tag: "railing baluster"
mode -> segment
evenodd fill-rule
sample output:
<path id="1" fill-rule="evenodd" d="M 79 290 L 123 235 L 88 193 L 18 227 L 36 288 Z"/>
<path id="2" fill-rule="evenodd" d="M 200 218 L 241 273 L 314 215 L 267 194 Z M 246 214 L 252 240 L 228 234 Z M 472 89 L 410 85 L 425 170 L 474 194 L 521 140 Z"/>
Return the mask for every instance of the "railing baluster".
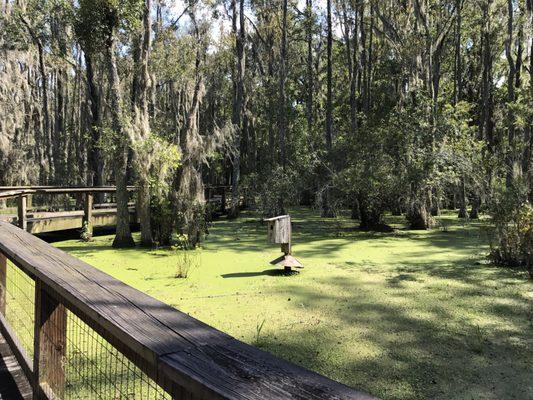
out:
<path id="1" fill-rule="evenodd" d="M 35 321 L 34 366 L 34 387 L 38 393 L 34 394 L 34 398 L 38 399 L 45 398 L 55 398 L 60 399 L 64 397 L 65 383 L 65 365 L 64 358 L 66 353 L 67 316 L 65 307 L 54 298 L 47 293 L 45 285 L 39 280 L 36 282 Z M 43 397 L 43 390 L 48 395 Z"/>
<path id="2" fill-rule="evenodd" d="M 92 218 L 93 206 L 94 198 L 92 193 L 86 193 L 85 195 L 84 210 L 84 214 L 83 223 L 87 222 L 87 226 L 88 232 L 89 237 L 92 237 L 93 233 L 93 225 Z"/>
<path id="3" fill-rule="evenodd" d="M 0 252 L 0 314 L 5 315 L 6 309 L 6 295 L 7 285 L 6 287 L 7 281 L 7 259 L 4 254 Z"/>
<path id="4" fill-rule="evenodd" d="M 27 197 L 28 196 L 22 195 L 18 197 L 18 227 L 26 231 L 27 229 Z"/>

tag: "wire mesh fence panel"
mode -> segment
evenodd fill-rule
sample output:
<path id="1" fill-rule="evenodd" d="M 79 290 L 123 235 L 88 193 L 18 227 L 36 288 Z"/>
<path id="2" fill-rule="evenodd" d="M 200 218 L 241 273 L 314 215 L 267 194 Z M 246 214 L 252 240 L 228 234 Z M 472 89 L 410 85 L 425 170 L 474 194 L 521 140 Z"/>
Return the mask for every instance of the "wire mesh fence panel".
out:
<path id="1" fill-rule="evenodd" d="M 73 313 L 67 309 L 64 314 L 66 318 L 50 318 L 55 326 L 46 330 L 48 337 L 41 336 L 40 369 L 39 373 L 41 386 L 50 397 L 69 399 L 171 399 L 170 395 L 159 386 L 124 355 Z M 65 328 L 65 335 L 59 334 Z"/>
<path id="2" fill-rule="evenodd" d="M 7 262 L 4 279 L 0 280 L 0 284 L 5 285 L 4 291 L 5 295 L 4 312 L 4 316 L 10 326 L 15 334 L 14 340 L 18 345 L 27 355 L 29 359 L 32 359 L 34 352 L 33 348 L 34 344 L 34 324 L 35 318 L 34 314 L 35 304 L 35 281 L 10 261 L 8 259 Z"/>

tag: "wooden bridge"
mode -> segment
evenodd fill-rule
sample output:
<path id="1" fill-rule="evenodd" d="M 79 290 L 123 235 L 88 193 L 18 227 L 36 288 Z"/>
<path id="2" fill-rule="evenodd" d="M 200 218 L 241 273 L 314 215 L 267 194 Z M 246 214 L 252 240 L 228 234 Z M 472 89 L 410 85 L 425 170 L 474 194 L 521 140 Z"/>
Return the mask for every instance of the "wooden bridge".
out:
<path id="1" fill-rule="evenodd" d="M 27 231 L 35 234 L 40 233 L 82 228 L 84 221 L 89 221 L 92 227 L 99 227 L 116 225 L 116 204 L 110 203 L 94 204 L 94 196 L 100 194 L 112 194 L 117 191 L 114 186 L 96 187 L 67 187 L 45 186 L 33 186 L 31 187 L 0 187 L 0 200 L 15 199 L 17 205 L 14 213 L 0 214 L 0 220 L 14 224 Z M 30 209 L 31 199 L 35 197 L 47 197 L 65 195 L 77 197 L 77 202 L 84 210 L 50 210 L 50 206 L 33 207 L 33 211 Z M 137 222 L 134 203 L 130 203 L 129 207 L 130 213 L 130 223 Z M 135 187 L 128 187 L 128 191 L 135 191 Z"/>
<path id="2" fill-rule="evenodd" d="M 4 364 L 10 366 L 0 370 L 1 379 L 7 370 L 12 378 L 0 382 L 1 399 L 154 399 L 206 400 L 213 399 L 240 399 L 245 400 L 290 399 L 315 400 L 368 399 L 372 397 L 320 375 L 275 357 L 219 331 L 117 280 L 10 223 L 0 221 L 0 332 L 4 339 L 0 339 L 0 350 L 4 350 Z M 14 383 L 24 380 L 21 386 L 20 394 Z"/>
<path id="3" fill-rule="evenodd" d="M 0 214 L 0 220 L 14 224 L 31 233 L 35 234 L 82 228 L 85 221 L 89 221 L 92 228 L 111 226 L 116 226 L 116 204 L 112 202 L 100 203 L 94 203 L 95 197 L 100 197 L 105 194 L 112 198 L 117 189 L 113 186 L 91 187 L 30 186 L 0 186 L 0 201 L 16 199 L 16 207 L 7 208 L 4 214 Z M 228 186 L 206 186 L 206 201 L 222 214 L 226 212 L 227 202 L 232 200 L 227 196 Z M 32 206 L 32 198 L 40 198 L 57 196 L 62 195 L 76 198 L 76 202 L 79 209 L 75 210 L 64 209 L 60 210 L 45 203 L 39 207 Z M 138 222 L 134 202 L 129 203 L 130 223 Z M 137 189 L 133 186 L 129 186 L 128 191 L 133 192 Z"/>

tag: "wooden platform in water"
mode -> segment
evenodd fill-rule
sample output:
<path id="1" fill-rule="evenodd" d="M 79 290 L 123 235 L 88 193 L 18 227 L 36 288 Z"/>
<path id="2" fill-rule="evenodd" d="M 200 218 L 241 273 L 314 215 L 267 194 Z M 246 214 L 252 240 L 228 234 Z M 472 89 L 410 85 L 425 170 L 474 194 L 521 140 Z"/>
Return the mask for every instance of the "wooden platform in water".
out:
<path id="1" fill-rule="evenodd" d="M 32 391 L 31 387 L 19 365 L 2 335 L 0 333 L 0 400 L 32 400 Z"/>

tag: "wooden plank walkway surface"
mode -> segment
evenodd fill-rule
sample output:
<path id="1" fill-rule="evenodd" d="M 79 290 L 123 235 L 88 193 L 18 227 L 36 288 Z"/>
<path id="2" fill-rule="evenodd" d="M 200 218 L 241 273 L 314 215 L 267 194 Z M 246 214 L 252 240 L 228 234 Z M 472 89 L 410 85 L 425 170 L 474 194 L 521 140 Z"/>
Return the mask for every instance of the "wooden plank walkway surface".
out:
<path id="1" fill-rule="evenodd" d="M 16 360 L 3 336 L 0 333 L 0 400 L 32 400 L 32 390 L 21 368 Z"/>

